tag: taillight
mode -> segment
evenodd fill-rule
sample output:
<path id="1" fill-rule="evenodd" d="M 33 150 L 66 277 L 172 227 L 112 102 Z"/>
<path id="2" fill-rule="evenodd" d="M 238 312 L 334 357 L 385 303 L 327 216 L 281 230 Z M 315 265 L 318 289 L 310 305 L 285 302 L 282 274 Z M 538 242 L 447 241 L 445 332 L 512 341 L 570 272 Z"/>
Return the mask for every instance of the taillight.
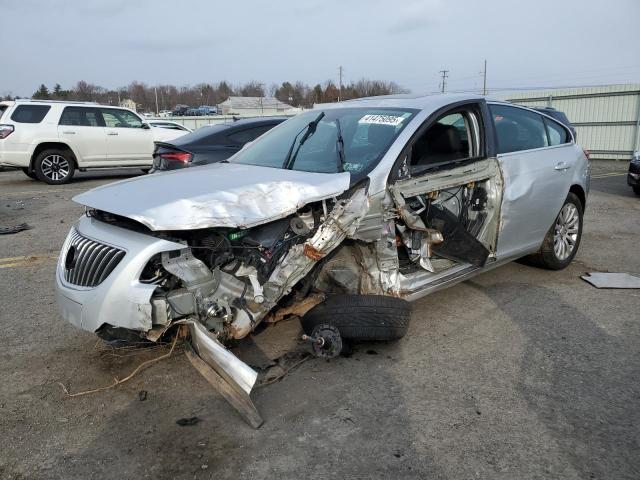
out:
<path id="1" fill-rule="evenodd" d="M 13 125 L 0 125 L 0 139 L 3 139 L 9 136 L 14 130 L 14 129 Z"/>
<path id="2" fill-rule="evenodd" d="M 185 152 L 172 152 L 170 153 L 162 153 L 159 155 L 162 159 L 170 161 L 175 161 L 183 163 L 189 163 L 193 157 L 191 153 Z"/>
<path id="3" fill-rule="evenodd" d="M 583 149 L 584 154 L 589 161 L 590 158 L 590 151 L 586 149 Z"/>

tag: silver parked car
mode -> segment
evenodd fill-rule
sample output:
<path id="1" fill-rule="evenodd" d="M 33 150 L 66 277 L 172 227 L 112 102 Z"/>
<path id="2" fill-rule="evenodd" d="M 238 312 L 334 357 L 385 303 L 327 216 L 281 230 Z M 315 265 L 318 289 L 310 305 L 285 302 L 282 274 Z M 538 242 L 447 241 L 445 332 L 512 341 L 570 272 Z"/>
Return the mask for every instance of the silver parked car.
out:
<path id="1" fill-rule="evenodd" d="M 88 209 L 70 231 L 59 258 L 56 277 L 58 298 L 63 316 L 73 324 L 109 340 L 134 337 L 155 340 L 175 324 L 187 325 L 195 352 L 247 401 L 257 374 L 223 347 L 224 341 L 246 337 L 263 321 L 276 321 L 289 315 L 301 316 L 306 336 L 319 356 L 337 355 L 343 340 L 392 340 L 405 335 L 410 315 L 410 301 L 525 255 L 538 266 L 559 270 L 571 263 L 579 246 L 589 182 L 589 163 L 568 128 L 550 117 L 530 109 L 467 95 L 410 96 L 402 95 L 350 101 L 307 111 L 281 124 L 223 163 L 108 184 L 73 198 Z"/>

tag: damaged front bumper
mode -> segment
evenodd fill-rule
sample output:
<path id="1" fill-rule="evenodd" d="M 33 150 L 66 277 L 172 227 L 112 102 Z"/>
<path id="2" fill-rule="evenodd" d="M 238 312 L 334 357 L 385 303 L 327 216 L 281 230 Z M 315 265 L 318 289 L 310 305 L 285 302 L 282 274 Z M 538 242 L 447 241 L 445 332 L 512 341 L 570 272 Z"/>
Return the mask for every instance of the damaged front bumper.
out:
<path id="1" fill-rule="evenodd" d="M 96 332 L 104 325 L 147 333 L 153 328 L 151 297 L 158 286 L 140 282 L 140 275 L 149 259 L 159 253 L 183 249 L 184 245 L 131 231 L 107 224 L 86 216 L 81 218 L 71 230 L 63 246 L 56 269 L 56 295 L 61 314 L 68 321 L 81 329 Z M 257 374 L 254 370 L 231 353 L 196 320 L 187 318 L 176 322 L 189 328 L 190 346 L 187 353 L 189 359 L 197 369 L 254 428 L 258 428 L 263 422 L 249 396 L 257 380 Z"/>
<path id="2" fill-rule="evenodd" d="M 146 333 L 152 328 L 152 308 L 150 299 L 157 286 L 140 282 L 140 274 L 148 261 L 154 254 L 181 249 L 185 245 L 142 234 L 98 221 L 84 215 L 73 227 L 63 245 L 56 269 L 56 296 L 62 316 L 77 327 L 94 332 L 105 324 Z M 121 251 L 119 260 L 115 255 L 109 256 L 114 251 Z"/>

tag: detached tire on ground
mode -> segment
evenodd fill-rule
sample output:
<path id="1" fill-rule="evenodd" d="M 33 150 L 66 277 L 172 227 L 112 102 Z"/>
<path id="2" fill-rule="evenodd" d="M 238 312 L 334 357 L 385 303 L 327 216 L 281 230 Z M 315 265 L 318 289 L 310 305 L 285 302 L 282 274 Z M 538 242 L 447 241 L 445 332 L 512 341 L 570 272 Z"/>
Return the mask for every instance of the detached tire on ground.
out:
<path id="1" fill-rule="evenodd" d="M 38 154 L 34 161 L 33 170 L 38 180 L 42 181 L 48 184 L 53 185 L 65 184 L 71 181 L 75 171 L 75 165 L 73 155 L 69 150 L 47 149 Z"/>
<path id="2" fill-rule="evenodd" d="M 323 302 L 309 311 L 301 320 L 302 327 L 308 335 L 312 334 L 314 327 L 324 324 L 335 326 L 344 340 L 367 341 L 386 341 L 400 339 L 405 335 L 408 329 L 411 313 L 411 307 L 410 303 L 400 298 L 376 295 L 331 295 Z"/>

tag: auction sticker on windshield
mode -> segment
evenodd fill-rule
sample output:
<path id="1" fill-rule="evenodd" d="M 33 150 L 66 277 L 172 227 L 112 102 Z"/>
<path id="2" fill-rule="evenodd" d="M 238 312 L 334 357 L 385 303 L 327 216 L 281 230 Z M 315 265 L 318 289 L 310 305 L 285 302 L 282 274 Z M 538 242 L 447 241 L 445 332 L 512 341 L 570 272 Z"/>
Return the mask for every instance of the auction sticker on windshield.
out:
<path id="1" fill-rule="evenodd" d="M 358 122 L 362 124 L 380 124 L 385 125 L 396 126 L 400 125 L 405 118 L 401 116 L 387 115 L 373 114 L 369 114 L 362 117 Z"/>

